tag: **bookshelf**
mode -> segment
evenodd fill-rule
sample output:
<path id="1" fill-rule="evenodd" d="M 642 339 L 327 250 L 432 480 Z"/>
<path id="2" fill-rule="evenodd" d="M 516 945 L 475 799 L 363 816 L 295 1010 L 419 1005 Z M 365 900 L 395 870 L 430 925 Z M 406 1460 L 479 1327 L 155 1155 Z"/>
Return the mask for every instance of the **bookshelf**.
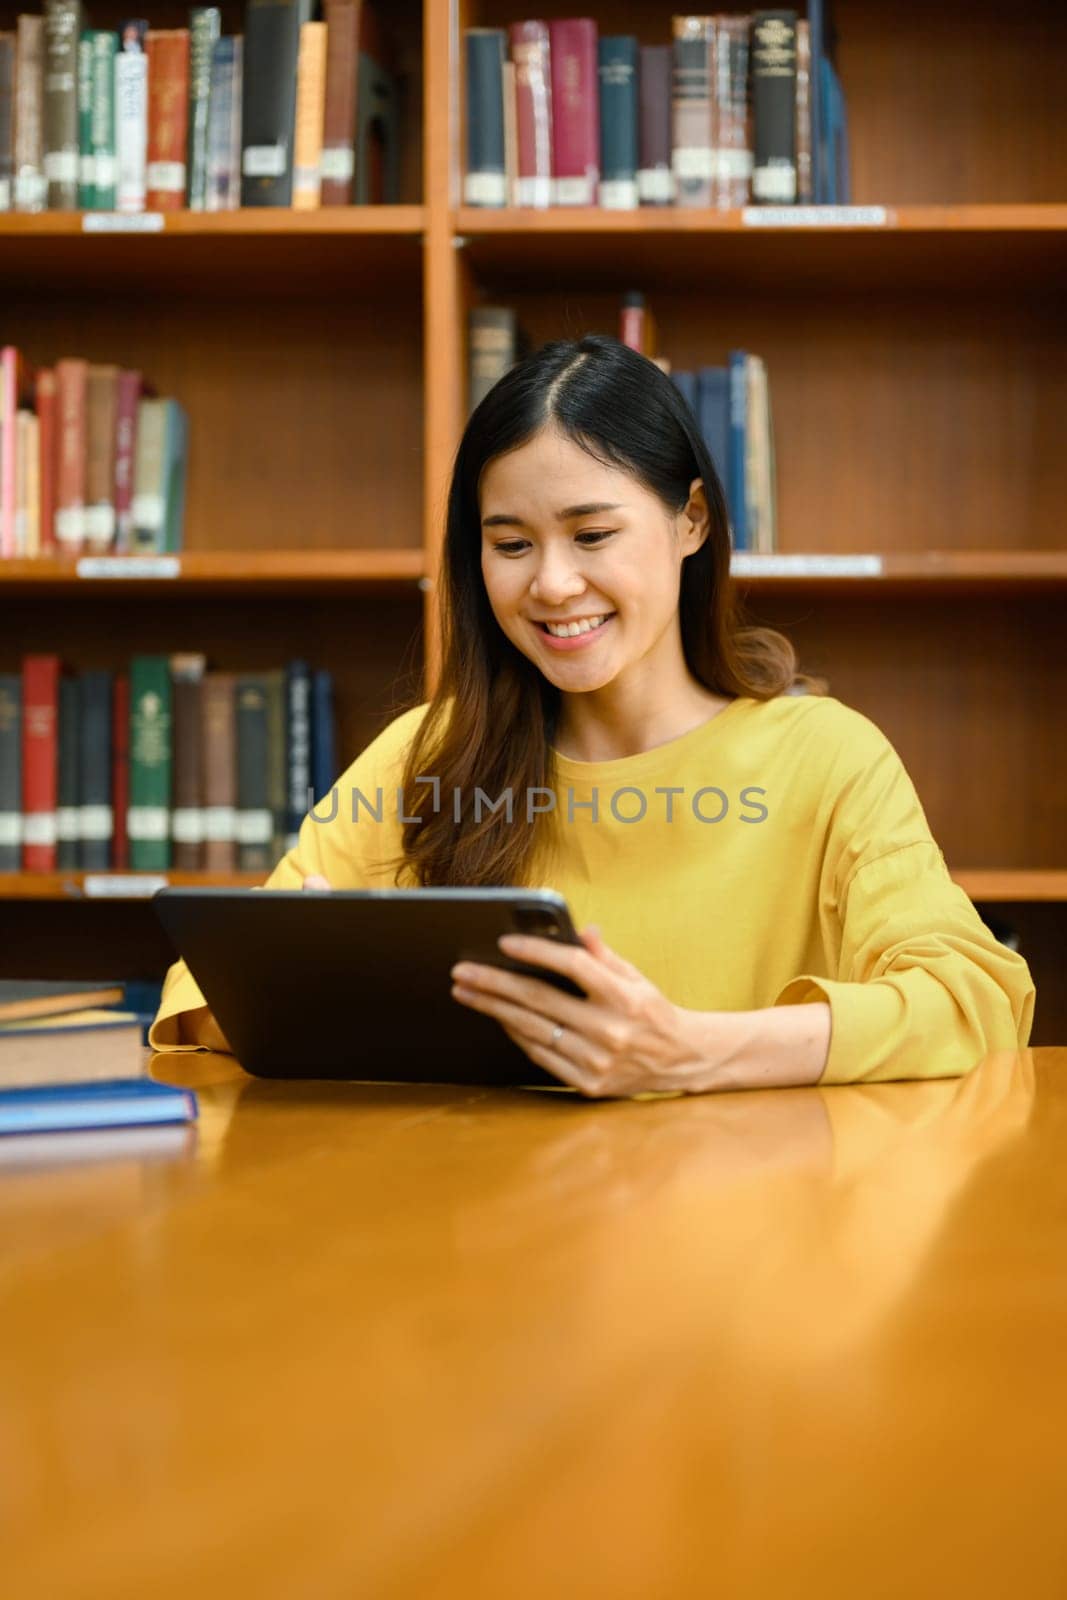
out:
<path id="1" fill-rule="evenodd" d="M 885 0 L 841 0 L 834 8 L 838 64 L 849 100 L 854 205 L 885 214 L 877 221 L 764 225 L 741 212 L 486 211 L 460 205 L 463 27 L 504 25 L 522 13 L 504 0 L 403 2 L 389 13 L 413 86 L 405 107 L 404 205 L 297 213 L 172 214 L 157 233 L 87 234 L 78 215 L 0 218 L 0 285 L 30 359 L 69 348 L 138 363 L 187 404 L 193 427 L 186 543 L 175 577 L 80 577 L 62 562 L 0 565 L 3 666 L 51 638 L 74 665 L 114 665 L 138 650 L 203 649 L 222 667 L 268 666 L 303 652 L 335 670 L 341 757 L 347 761 L 389 718 L 404 688 L 429 688 L 439 667 L 432 603 L 451 459 L 466 416 L 466 314 L 476 303 L 512 304 L 534 340 L 616 329 L 619 291 L 644 288 L 657 314 L 661 348 L 680 368 L 719 358 L 733 344 L 761 352 L 771 373 L 779 467 L 781 554 L 794 563 L 753 565 L 740 580 L 753 616 L 790 634 L 806 668 L 886 730 L 908 766 L 951 871 L 975 901 L 1018 927 L 1039 988 L 1034 1044 L 1063 1041 L 1067 1018 L 1057 967 L 1067 931 L 1067 844 L 1061 823 L 1067 764 L 1063 727 L 1066 454 L 1060 440 L 1067 332 L 1061 288 L 1067 266 L 1067 156 L 1057 72 L 1067 44 L 1067 14 L 1049 0 L 1024 0 L 1009 12 L 987 0 L 902 10 Z M 15 873 L 0 878 L 0 947 L 27 972 L 71 971 L 91 928 L 95 977 L 121 955 L 149 967 L 161 950 L 144 900 L 89 900 L 72 873 L 33 883 Z M 610 0 L 590 11 L 602 28 L 665 43 L 670 7 Z M 537 15 L 572 15 L 572 5 L 546 4 Z"/>

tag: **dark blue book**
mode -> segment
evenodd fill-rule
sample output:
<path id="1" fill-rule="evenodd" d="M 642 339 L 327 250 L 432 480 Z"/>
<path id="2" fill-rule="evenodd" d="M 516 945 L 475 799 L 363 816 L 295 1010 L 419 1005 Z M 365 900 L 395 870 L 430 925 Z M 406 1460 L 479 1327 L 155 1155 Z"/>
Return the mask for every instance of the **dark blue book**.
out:
<path id="1" fill-rule="evenodd" d="M 77 683 L 78 705 L 78 770 L 77 785 L 79 818 L 78 835 L 78 864 L 86 871 L 107 871 L 111 862 L 113 827 L 112 794 L 112 707 L 114 687 L 113 673 L 106 670 L 90 670 L 80 674 Z"/>
<path id="2" fill-rule="evenodd" d="M 834 205 L 839 203 L 837 188 L 837 169 L 834 157 L 834 142 L 833 127 L 834 105 L 833 70 L 829 59 L 824 55 L 820 63 L 820 108 L 818 128 L 819 161 L 823 184 L 823 204 Z"/>
<path id="3" fill-rule="evenodd" d="M 21 865 L 22 809 L 21 765 L 21 699 L 22 693 L 21 676 L 17 673 L 2 673 L 0 677 L 0 871 L 18 871 Z"/>
<path id="4" fill-rule="evenodd" d="M 503 94 L 503 65 L 506 58 L 506 35 L 502 29 L 472 28 L 465 32 L 467 104 L 467 157 L 464 181 L 464 203 L 473 206 L 504 206 L 510 203 L 505 155 L 505 132 Z"/>
<path id="5" fill-rule="evenodd" d="M 745 479 L 747 444 L 747 408 L 748 392 L 747 363 L 745 351 L 731 351 L 729 358 L 730 390 L 730 425 L 728 499 L 733 536 L 733 550 L 744 551 L 749 549 L 749 541 Z"/>
<path id="6" fill-rule="evenodd" d="M 851 205 L 851 181 L 846 104 L 838 73 L 833 63 L 828 63 L 831 95 L 830 116 L 830 139 L 832 163 L 836 188 L 836 204 Z"/>
<path id="7" fill-rule="evenodd" d="M 724 493 L 729 503 L 729 453 L 730 428 L 729 372 L 725 367 L 701 367 L 698 372 L 698 418 L 702 435 L 722 485 Z"/>
<path id="8" fill-rule="evenodd" d="M 296 845 L 300 827 L 310 807 L 309 792 L 312 788 L 311 674 L 308 664 L 300 659 L 287 664 L 285 692 L 287 771 L 287 809 L 286 846 L 290 849 Z"/>
<path id="9" fill-rule="evenodd" d="M 190 1090 L 171 1087 L 151 1079 L 134 1078 L 0 1090 L 0 1135 L 188 1122 L 197 1119 L 197 1098 Z"/>
<path id="10" fill-rule="evenodd" d="M 824 147 L 821 140 L 824 127 L 824 76 L 822 66 L 824 58 L 824 0 L 808 0 L 807 12 L 809 27 L 810 58 L 809 69 L 809 100 L 811 120 L 811 172 L 813 204 L 820 205 L 827 203 L 827 185 Z"/>
<path id="11" fill-rule="evenodd" d="M 695 372 L 683 370 L 674 370 L 671 375 L 673 382 L 687 404 L 699 429 L 698 410 L 697 376 Z"/>
<path id="12" fill-rule="evenodd" d="M 599 204 L 606 209 L 636 209 L 638 204 L 639 126 L 638 91 L 638 42 L 635 36 L 600 37 L 598 44 L 601 173 L 599 187 Z"/>
<path id="13" fill-rule="evenodd" d="M 312 682 L 312 780 L 316 805 L 328 796 L 337 778 L 334 713 L 333 674 L 321 669 L 314 672 Z"/>

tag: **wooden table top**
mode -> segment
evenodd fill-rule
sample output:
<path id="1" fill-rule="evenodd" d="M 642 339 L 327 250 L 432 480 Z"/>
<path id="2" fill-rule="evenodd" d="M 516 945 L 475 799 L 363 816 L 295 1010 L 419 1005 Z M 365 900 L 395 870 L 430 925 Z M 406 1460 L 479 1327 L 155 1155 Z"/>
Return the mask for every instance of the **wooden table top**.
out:
<path id="1" fill-rule="evenodd" d="M 1030 1600 L 1067 1594 L 1067 1048 L 994 1055 L 965 1080 L 599 1103 L 560 1093 L 252 1082 L 226 1057 L 157 1056 L 154 1075 L 199 1089 L 202 1121 L 170 1150 L 39 1169 L 8 1150 L 0 1170 L 0 1580 L 9 1596 L 161 1597 L 602 1597 L 1023 1596 Z"/>

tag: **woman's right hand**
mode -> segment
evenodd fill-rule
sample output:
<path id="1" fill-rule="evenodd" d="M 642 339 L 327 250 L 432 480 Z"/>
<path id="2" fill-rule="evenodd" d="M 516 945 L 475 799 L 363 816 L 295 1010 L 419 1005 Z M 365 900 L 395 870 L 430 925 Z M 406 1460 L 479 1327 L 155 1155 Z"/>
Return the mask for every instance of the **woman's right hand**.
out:
<path id="1" fill-rule="evenodd" d="M 303 879 L 302 886 L 302 890 L 325 891 L 330 891 L 332 887 L 324 876 L 320 874 L 312 874 L 307 876 Z"/>

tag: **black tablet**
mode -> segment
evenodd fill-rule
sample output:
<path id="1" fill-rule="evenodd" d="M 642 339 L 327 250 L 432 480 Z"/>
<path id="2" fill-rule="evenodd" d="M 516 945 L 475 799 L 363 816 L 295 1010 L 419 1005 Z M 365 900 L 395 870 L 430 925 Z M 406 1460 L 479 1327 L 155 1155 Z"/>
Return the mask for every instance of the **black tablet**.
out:
<path id="1" fill-rule="evenodd" d="M 506 932 L 528 933 L 580 945 L 565 899 L 550 891 L 510 889 L 395 889 L 356 891 L 277 891 L 165 888 L 152 901 L 164 929 L 189 968 L 242 1067 L 259 1077 L 560 1086 L 560 1080 L 535 1065 L 494 1020 L 452 999 L 451 967 L 462 959 L 528 972 L 584 998 L 583 991 L 558 974 L 510 960 L 497 948 L 497 939 Z"/>

